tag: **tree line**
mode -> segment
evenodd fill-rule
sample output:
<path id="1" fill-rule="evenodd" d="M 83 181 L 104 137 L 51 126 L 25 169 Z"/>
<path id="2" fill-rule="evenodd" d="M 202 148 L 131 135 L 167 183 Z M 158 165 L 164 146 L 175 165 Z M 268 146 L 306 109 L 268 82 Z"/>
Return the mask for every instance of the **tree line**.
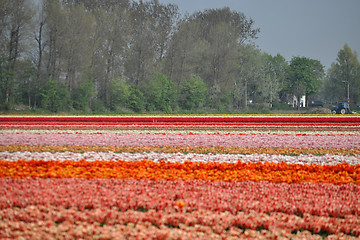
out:
<path id="1" fill-rule="evenodd" d="M 330 102 L 339 101 L 345 97 L 346 86 L 350 86 L 349 95 L 354 102 L 360 100 L 360 66 L 357 56 L 346 44 L 339 52 L 337 60 L 326 73 L 322 64 L 317 60 L 296 56 L 289 63 L 280 54 L 273 56 L 260 50 L 253 42 L 258 36 L 260 29 L 254 28 L 254 21 L 243 14 L 227 8 L 205 10 L 181 16 L 177 6 L 172 4 L 163 5 L 157 0 L 146 1 L 116 0 L 0 0 L 0 100 L 3 109 L 10 109 L 19 104 L 25 105 L 32 109 L 45 109 L 52 112 L 74 111 L 85 112 L 161 112 L 168 113 L 185 111 L 190 112 L 198 112 L 202 109 L 211 112 L 236 112 L 250 109 L 263 110 L 282 102 L 287 102 L 295 96 L 299 101 L 301 96 L 306 95 L 308 99 L 320 97 Z"/>

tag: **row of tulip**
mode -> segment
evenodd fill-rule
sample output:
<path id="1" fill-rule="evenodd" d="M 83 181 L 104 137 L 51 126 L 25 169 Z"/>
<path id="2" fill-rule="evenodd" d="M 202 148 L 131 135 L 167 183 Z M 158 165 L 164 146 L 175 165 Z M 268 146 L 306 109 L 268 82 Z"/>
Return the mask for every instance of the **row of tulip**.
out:
<path id="1" fill-rule="evenodd" d="M 347 240 L 358 239 L 357 230 L 349 230 L 349 226 L 341 222 L 342 226 L 339 233 L 331 233 L 331 231 L 337 232 L 337 227 L 334 227 L 334 223 L 324 223 L 323 219 L 313 219 L 307 223 L 301 225 L 301 220 L 297 222 L 295 230 L 284 229 L 276 226 L 280 219 L 287 219 L 292 220 L 294 216 L 281 215 L 277 217 L 273 216 L 269 217 L 266 223 L 276 225 L 266 230 L 262 224 L 255 229 L 249 228 L 245 228 L 241 225 L 253 227 L 264 216 L 252 214 L 247 216 L 235 226 L 231 225 L 224 230 L 224 225 L 221 219 L 215 214 L 197 214 L 208 219 L 215 219 L 211 222 L 218 225 L 211 226 L 198 224 L 189 226 L 177 220 L 179 219 L 196 218 L 187 216 L 190 214 L 167 214 L 166 219 L 162 225 L 155 225 L 159 221 L 154 217 L 149 217 L 150 211 L 145 213 L 130 211 L 124 214 L 119 213 L 113 210 L 107 212 L 122 219 L 125 224 L 118 224 L 110 225 L 105 222 L 96 222 L 91 223 L 78 221 L 73 222 L 65 221 L 55 223 L 51 220 L 43 221 L 41 220 L 34 223 L 28 223 L 21 221 L 8 221 L 0 224 L 0 237 L 4 239 L 31 239 L 35 240 L 50 239 L 89 239 L 114 240 L 137 239 L 171 240 L 192 239 L 206 240 L 211 239 L 234 239 L 296 239 L 319 240 L 326 239 Z M 74 214 L 71 210 L 67 210 L 56 208 L 48 208 L 48 211 L 57 211 L 59 215 L 67 217 Z M 219 217 L 227 217 L 226 212 Z M 306 227 L 316 223 L 315 227 Z M 85 211 L 89 216 L 94 215 Z M 349 231 L 350 234 L 343 233 Z M 322 228 L 330 230 L 323 230 Z"/>
<path id="2" fill-rule="evenodd" d="M 240 154 L 244 155 L 255 154 L 283 155 L 287 156 L 288 155 L 294 156 L 295 155 L 337 155 L 356 156 L 360 155 L 360 148 L 315 148 L 301 148 L 287 147 L 283 148 L 263 147 L 231 147 L 213 146 L 209 147 L 195 146 L 111 146 L 103 145 L 105 146 L 93 145 L 59 145 L 55 146 L 47 145 L 0 145 L 0 152 L 29 152 L 32 154 L 35 152 L 48 152 L 52 153 L 59 152 L 72 152 L 76 153 L 95 152 L 114 152 L 118 153 L 122 152 L 133 153 L 154 152 L 161 153 L 182 153 L 187 154 L 191 153 L 204 154 Z"/>
<path id="3" fill-rule="evenodd" d="M 27 131 L 32 130 L 86 130 L 92 131 L 97 130 L 119 131 L 130 130 L 146 131 L 153 130 L 163 130 L 190 131 L 188 130 L 197 131 L 274 131 L 302 131 L 300 132 L 309 131 L 329 131 L 333 132 L 346 131 L 360 131 L 360 124 L 355 123 L 323 124 L 310 123 L 280 124 L 270 124 L 266 123 L 258 124 L 254 124 L 250 123 L 225 125 L 226 124 L 180 124 L 176 125 L 154 124 L 139 124 L 135 123 L 123 124 L 103 124 L 99 123 L 95 124 L 88 123 L 88 124 L 81 123 L 70 125 L 64 123 L 58 124 L 52 124 L 46 125 L 41 122 L 32 123 L 32 125 L 24 125 L 20 123 L 16 124 L 0 124 L 0 129 L 5 130 L 23 130 Z"/>
<path id="4" fill-rule="evenodd" d="M 18 121 L 23 122 L 31 121 L 35 122 L 50 121 L 54 122 L 58 121 L 73 122 L 71 121 L 82 122 L 220 122 L 267 122 L 321 122 L 319 123 L 328 122 L 360 122 L 360 116 L 354 115 L 349 115 L 345 116 L 341 115 L 333 116 L 335 115 L 86 115 L 88 116 L 80 115 L 29 115 L 2 115 L 0 118 L 0 122 Z"/>
<path id="5" fill-rule="evenodd" d="M 94 226 L 123 226 L 127 224 L 149 224 L 159 229 L 177 228 L 191 231 L 188 227 L 208 227 L 211 233 L 227 235 L 231 228 L 239 230 L 238 234 L 244 233 L 245 229 L 262 229 L 269 231 L 276 229 L 283 229 L 294 233 L 307 230 L 313 233 L 342 234 L 360 236 L 360 214 L 358 194 L 360 187 L 352 184 L 342 185 L 302 183 L 296 184 L 277 184 L 266 182 L 223 182 L 201 181 L 194 180 L 188 181 L 177 180 L 173 181 L 157 180 L 112 180 L 98 179 L 94 180 L 78 179 L 0 179 L 0 189 L 5 193 L 0 198 L 0 226 L 3 230 L 15 228 L 19 230 L 23 228 L 35 227 L 40 229 L 44 225 L 48 224 L 48 228 L 53 227 L 59 231 L 64 224 L 73 229 L 79 224 L 90 226 L 92 231 Z"/>
<path id="6" fill-rule="evenodd" d="M 342 126 L 358 126 L 359 122 L 300 122 L 265 122 L 222 122 L 193 122 L 189 121 L 183 122 L 77 122 L 79 121 L 71 122 L 43 121 L 36 122 L 30 121 L 10 122 L 6 122 L 2 121 L 4 122 L 0 122 L 0 126 L 7 125 L 21 126 L 22 125 L 36 125 L 39 123 L 42 125 L 68 125 L 72 126 L 73 125 L 111 125 L 139 125 L 156 126 L 160 125 L 167 126 L 176 126 L 180 125 L 189 126 L 234 126 L 266 126 L 274 126 L 278 127 L 285 126 L 314 127 L 325 126 L 331 127 Z"/>
<path id="7" fill-rule="evenodd" d="M 12 126 L 15 128 L 19 126 L 35 126 L 39 124 L 43 126 L 111 126 L 116 126 L 123 127 L 130 126 L 134 127 L 135 126 L 140 127 L 144 126 L 150 128 L 152 127 L 163 128 L 171 127 L 174 128 L 183 126 L 184 128 L 193 127 L 197 127 L 210 128 L 214 127 L 223 128 L 254 128 L 258 127 L 263 128 L 287 128 L 291 127 L 306 128 L 354 128 L 359 129 L 359 122 L 300 122 L 302 123 L 294 122 L 228 122 L 218 122 L 214 123 L 210 122 L 66 122 L 44 121 L 37 122 L 27 121 L 22 121 L 20 122 L 0 122 L 0 126 L 6 126 L 10 127 Z"/>
<path id="8" fill-rule="evenodd" d="M 136 239 L 166 239 L 170 240 L 174 239 L 200 239 L 198 240 L 218 239 L 295 239 L 322 240 L 322 237 L 314 235 L 310 232 L 305 230 L 298 232 L 295 234 L 279 229 L 263 230 L 259 231 L 248 229 L 243 231 L 236 228 L 231 228 L 226 232 L 219 235 L 214 233 L 211 227 L 197 225 L 188 227 L 182 225 L 178 228 L 157 227 L 148 222 L 134 224 L 130 223 L 126 225 L 106 225 L 98 228 L 99 223 L 93 224 L 82 223 L 80 222 L 74 224 L 67 222 L 54 225 L 52 222 L 42 222 L 30 225 L 18 222 L 13 223 L 4 224 L 4 233 L 5 239 L 32 239 L 36 240 L 49 239 L 92 239 L 113 240 Z M 342 234 L 333 234 L 326 239 L 335 239 L 339 240 L 348 239 L 359 239 L 356 237 L 352 237 Z"/>
<path id="9" fill-rule="evenodd" d="M 186 212 L 205 210 L 217 212 L 228 212 L 235 214 L 241 211 L 246 213 L 254 211 L 264 213 L 279 212 L 301 216 L 308 214 L 315 216 L 333 217 L 343 219 L 352 216 L 360 222 L 360 200 L 358 196 L 360 189 L 360 185 L 350 184 L 337 185 L 326 183 L 312 183 L 306 182 L 287 184 L 289 183 L 276 183 L 264 181 L 255 182 L 251 181 L 230 182 L 203 180 L 180 180 L 168 181 L 164 179 L 155 180 L 147 179 L 92 179 L 70 178 L 27 178 L 23 179 L 15 178 L 1 178 L 0 183 L 1 194 L 0 199 L 0 209 L 17 207 L 22 208 L 35 205 L 48 205 L 61 206 L 65 208 L 94 209 L 102 207 L 107 208 L 115 207 L 122 211 L 139 209 L 173 211 L 181 209 Z"/>
<path id="10" fill-rule="evenodd" d="M 72 129 L 70 125 L 68 129 L 24 129 L 20 128 L 12 129 L 1 129 L 0 134 L 7 133 L 15 134 L 32 133 L 40 134 L 42 133 L 65 134 L 106 134 L 110 133 L 123 134 L 135 134 L 150 135 L 148 134 L 163 135 L 171 134 L 180 135 L 198 135 L 202 134 L 209 135 L 277 135 L 304 135 L 302 136 L 311 135 L 323 136 L 342 135 L 359 135 L 360 133 L 359 131 L 346 129 L 341 130 L 339 129 L 331 130 L 333 129 L 324 129 L 320 130 L 308 129 L 289 129 L 291 130 L 283 129 L 277 129 L 277 130 L 258 128 L 260 129 L 185 129 L 155 129 L 115 129 L 102 129 L 104 128 L 84 129 L 80 130 L 76 128 Z M 39 128 L 42 126 L 38 124 Z"/>
<path id="11" fill-rule="evenodd" d="M 309 182 L 324 182 L 336 184 L 348 184 L 346 183 L 360 184 L 360 165 L 350 165 L 346 163 L 335 165 L 319 165 L 315 164 L 305 165 L 267 162 L 263 163 L 244 163 L 239 161 L 236 163 L 224 163 L 212 162 L 208 163 L 196 162 L 173 163 L 161 161 L 158 163 L 152 161 L 146 160 L 132 162 L 130 161 L 95 161 L 91 162 L 87 161 L 53 161 L 33 160 L 27 161 L 23 160 L 13 161 L 8 161 L 0 160 L 0 178 L 4 178 L 8 177 L 15 178 L 37 177 L 44 178 L 104 178 L 108 179 L 112 178 L 121 179 L 163 179 L 172 180 L 179 179 L 188 180 L 195 179 L 202 180 L 225 181 L 268 181 L 278 183 L 284 182 L 288 183 Z"/>
<path id="12" fill-rule="evenodd" d="M 360 161 L 360 155 L 347 156 L 338 154 L 338 155 L 327 154 L 323 155 L 304 155 L 302 154 L 294 156 L 287 155 L 265 154 L 225 154 L 221 153 L 215 154 L 207 154 L 189 153 L 185 154 L 180 152 L 171 153 L 153 152 L 137 152 L 133 153 L 127 152 L 114 152 L 110 151 L 104 152 L 85 151 L 82 153 L 70 152 L 72 151 L 60 152 L 56 151 L 52 152 L 44 152 L 38 151 L 34 152 L 24 151 L 13 152 L 5 151 L 0 153 L 0 159 L 8 161 L 26 160 L 63 161 L 67 160 L 78 161 L 85 159 L 89 161 L 103 160 L 108 161 L 140 161 L 145 159 L 157 162 L 162 161 L 176 163 L 183 163 L 187 161 L 208 163 L 213 162 L 237 163 L 239 161 L 246 163 L 264 162 L 272 162 L 277 163 L 284 162 L 290 164 L 308 164 L 335 165 L 345 163 L 352 165 L 357 165 Z"/>
<path id="13" fill-rule="evenodd" d="M 78 145 L 124 146 L 196 146 L 209 147 L 213 146 L 232 147 L 260 147 L 287 148 L 291 147 L 304 148 L 343 148 L 347 149 L 356 148 L 360 148 L 360 134 L 346 135 L 322 135 L 306 134 L 302 135 L 296 134 L 238 134 L 234 135 L 212 134 L 181 134 L 177 133 L 143 134 L 116 133 L 96 134 L 77 134 L 63 133 L 59 134 L 55 133 L 31 133 L 27 132 L 14 134 L 8 132 L 0 133 L 0 145 Z"/>

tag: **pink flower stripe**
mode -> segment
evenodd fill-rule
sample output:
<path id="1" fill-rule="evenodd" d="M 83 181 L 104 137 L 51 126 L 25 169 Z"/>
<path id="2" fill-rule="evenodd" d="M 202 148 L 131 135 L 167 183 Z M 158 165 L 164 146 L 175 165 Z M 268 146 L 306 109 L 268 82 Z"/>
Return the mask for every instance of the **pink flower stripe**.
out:
<path id="1" fill-rule="evenodd" d="M 360 124 L 355 122 L 266 122 L 268 123 L 260 122 L 47 122 L 0 122 L 0 129 L 59 129 L 57 130 L 66 129 L 141 129 L 193 129 L 197 130 L 204 129 L 202 130 L 217 129 L 226 129 L 230 130 L 235 129 L 288 129 L 293 130 L 300 129 L 304 130 L 309 129 L 324 130 L 328 129 L 333 130 L 360 130 Z"/>
<path id="2" fill-rule="evenodd" d="M 57 116 L 51 115 L 2 115 L 0 118 L 0 122 L 19 121 L 25 121 L 23 122 L 33 121 L 38 122 L 45 121 L 86 122 L 221 122 L 294 122 L 353 122 L 360 123 L 360 116 L 355 115 L 345 116 L 341 115 L 337 116 L 331 115 L 112 115 L 108 116 L 102 115 L 90 115 L 86 116 L 82 115 L 77 116 L 75 115 L 62 115 Z"/>
<path id="3" fill-rule="evenodd" d="M 55 146 L 62 145 L 78 145 L 121 146 L 199 146 L 207 147 L 209 146 L 236 147 L 263 147 L 284 148 L 288 147 L 307 148 L 343 148 L 347 149 L 354 148 L 360 148 L 360 135 L 338 135 L 290 134 L 198 134 L 190 133 L 186 134 L 182 133 L 177 134 L 171 133 L 144 134 L 108 133 L 96 133 L 92 134 L 72 133 L 63 133 L 59 134 L 55 133 L 10 133 L 4 132 L 0 134 L 0 145 L 51 145 Z"/>
<path id="4" fill-rule="evenodd" d="M 83 226 L 78 237 L 97 235 L 111 229 L 119 234 L 126 234 L 125 229 L 119 229 L 119 225 L 133 224 L 145 227 L 144 232 L 148 236 L 153 233 L 160 234 L 155 228 L 164 230 L 169 235 L 174 228 L 195 234 L 202 231 L 198 228 L 208 229 L 207 236 L 222 237 L 229 236 L 230 229 L 234 231 L 235 236 L 240 236 L 248 230 L 264 229 L 256 234 L 275 234 L 281 229 L 286 230 L 284 234 L 296 234 L 306 230 L 310 233 L 336 234 L 338 238 L 342 236 L 360 236 L 360 201 L 359 197 L 360 186 L 350 184 L 342 185 L 301 183 L 295 184 L 260 182 L 237 182 L 187 181 L 177 180 L 173 181 L 157 180 L 109 180 L 99 179 L 95 180 L 75 179 L 8 179 L 0 179 L 0 238 L 9 237 L 18 231 L 24 234 L 33 234 L 37 230 L 42 234 L 53 234 L 57 236 L 65 231 L 72 234 L 79 226 Z M 45 228 L 54 230 L 47 232 Z M 129 231 L 133 234 L 137 231 Z"/>

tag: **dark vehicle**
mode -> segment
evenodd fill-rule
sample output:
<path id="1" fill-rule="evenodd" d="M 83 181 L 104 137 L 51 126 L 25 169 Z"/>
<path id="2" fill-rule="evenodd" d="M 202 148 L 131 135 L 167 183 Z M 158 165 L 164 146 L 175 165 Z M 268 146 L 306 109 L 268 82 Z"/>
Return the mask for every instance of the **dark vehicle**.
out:
<path id="1" fill-rule="evenodd" d="M 350 109 L 349 104 L 348 102 L 340 102 L 339 105 L 334 107 L 332 111 L 332 114 L 352 114 L 352 113 Z"/>
<path id="2" fill-rule="evenodd" d="M 321 101 L 311 101 L 310 106 L 313 107 L 323 107 L 323 102 Z"/>

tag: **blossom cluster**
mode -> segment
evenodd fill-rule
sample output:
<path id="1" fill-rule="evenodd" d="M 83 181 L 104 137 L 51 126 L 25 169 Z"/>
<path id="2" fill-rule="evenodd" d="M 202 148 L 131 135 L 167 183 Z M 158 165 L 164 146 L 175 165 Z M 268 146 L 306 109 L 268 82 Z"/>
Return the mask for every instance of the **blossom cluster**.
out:
<path id="1" fill-rule="evenodd" d="M 241 238 L 254 239 L 356 239 L 360 237 L 360 116 L 306 115 L 136 115 L 120 116 L 25 116 L 3 115 L 0 120 L 0 239 L 237 239 Z"/>

